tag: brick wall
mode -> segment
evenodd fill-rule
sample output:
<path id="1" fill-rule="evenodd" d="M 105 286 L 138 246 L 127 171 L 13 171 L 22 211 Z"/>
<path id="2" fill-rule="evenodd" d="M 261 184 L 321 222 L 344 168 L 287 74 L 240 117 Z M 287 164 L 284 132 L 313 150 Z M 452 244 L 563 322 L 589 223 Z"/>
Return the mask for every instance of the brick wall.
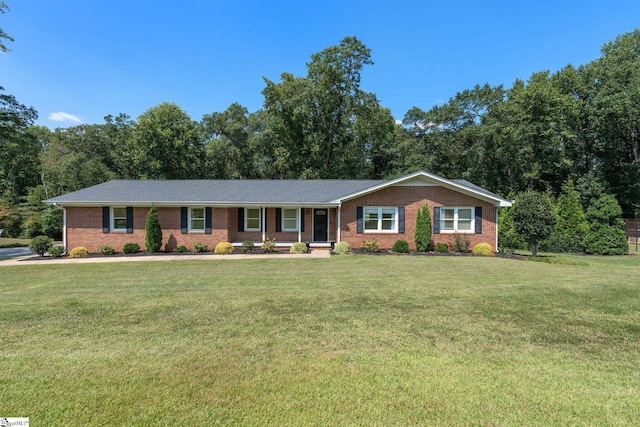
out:
<path id="1" fill-rule="evenodd" d="M 110 245 L 120 252 L 126 243 L 138 243 L 143 250 L 145 246 L 145 231 L 146 217 L 150 207 L 135 207 L 133 213 L 133 233 L 118 232 L 102 233 L 102 207 L 67 207 L 67 245 L 69 250 L 79 246 L 84 246 L 91 252 L 97 252 L 99 247 L 103 245 Z M 228 209 L 224 208 L 212 208 L 212 234 L 192 232 L 181 234 L 181 212 L 179 207 L 173 208 L 157 207 L 159 221 L 163 232 L 163 250 L 172 251 L 175 247 L 184 245 L 192 249 L 195 242 L 206 243 L 212 250 L 218 242 L 228 241 L 228 224 L 229 220 Z"/>
<path id="2" fill-rule="evenodd" d="M 345 202 L 342 207 L 341 214 L 341 241 L 346 241 L 354 248 L 359 248 L 364 241 L 376 238 L 380 244 L 380 248 L 391 248 L 397 239 L 407 240 L 411 249 L 415 249 L 414 234 L 417 212 L 424 204 L 428 204 L 433 227 L 433 208 L 439 206 L 455 206 L 482 207 L 482 234 L 464 234 L 471 242 L 470 248 L 481 242 L 488 243 L 495 251 L 496 233 L 496 208 L 491 204 L 463 194 L 438 186 L 394 186 Z M 369 233 L 357 234 L 357 225 L 356 210 L 357 206 L 405 206 L 405 233 Z M 454 235 L 450 233 L 432 234 L 433 243 L 443 242 L 448 243 L 453 243 Z"/>

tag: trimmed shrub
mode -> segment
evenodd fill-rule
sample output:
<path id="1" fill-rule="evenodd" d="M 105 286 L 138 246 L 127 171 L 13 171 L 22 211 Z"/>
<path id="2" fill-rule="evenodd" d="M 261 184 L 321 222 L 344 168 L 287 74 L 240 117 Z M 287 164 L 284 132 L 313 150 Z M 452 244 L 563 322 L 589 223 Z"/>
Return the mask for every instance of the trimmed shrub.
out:
<path id="1" fill-rule="evenodd" d="M 107 245 L 103 245 L 98 248 L 98 252 L 103 255 L 107 256 L 115 254 L 116 252 L 115 248 L 114 248 L 111 246 Z"/>
<path id="2" fill-rule="evenodd" d="M 456 252 L 461 252 L 465 253 L 470 252 L 470 242 L 469 238 L 465 235 L 461 233 L 456 233 L 455 232 L 454 237 L 453 247 Z"/>
<path id="3" fill-rule="evenodd" d="M 160 251 L 162 244 L 162 230 L 159 221 L 155 205 L 152 204 L 151 208 L 147 215 L 145 229 L 145 248 L 147 252 L 155 253 Z"/>
<path id="4" fill-rule="evenodd" d="M 432 235 L 431 218 L 428 206 L 426 203 L 417 213 L 416 222 L 416 226 L 414 234 L 414 238 L 417 250 L 421 252 L 427 252 L 431 245 Z"/>
<path id="5" fill-rule="evenodd" d="M 88 257 L 89 255 L 89 251 L 84 247 L 82 245 L 71 250 L 68 257 L 73 258 Z"/>
<path id="6" fill-rule="evenodd" d="M 32 239 L 29 245 L 30 252 L 43 256 L 53 245 L 53 239 L 46 236 L 37 236 Z"/>
<path id="7" fill-rule="evenodd" d="M 123 248 L 123 252 L 126 254 L 132 254 L 136 253 L 140 251 L 140 245 L 139 245 L 136 243 L 126 243 Z"/>
<path id="8" fill-rule="evenodd" d="M 252 241 L 246 240 L 244 241 L 243 242 L 241 248 L 241 253 L 250 253 L 254 252 L 255 248 L 254 244 Z"/>
<path id="9" fill-rule="evenodd" d="M 397 240 L 394 244 L 392 248 L 392 251 L 398 253 L 409 253 L 409 245 L 407 241 L 403 240 Z"/>
<path id="10" fill-rule="evenodd" d="M 231 243 L 229 242 L 219 242 L 216 246 L 214 250 L 214 254 L 231 254 L 235 253 L 235 251 Z"/>
<path id="11" fill-rule="evenodd" d="M 600 255 L 622 255 L 627 254 L 629 249 L 624 230 L 624 222 L 621 217 L 622 213 L 622 209 L 613 195 L 605 194 L 593 202 L 587 210 L 586 215 L 590 228 L 584 239 L 585 252 Z"/>
<path id="12" fill-rule="evenodd" d="M 340 242 L 335 245 L 333 252 L 336 254 L 341 255 L 346 255 L 350 253 L 351 252 L 351 248 L 348 242 Z"/>
<path id="13" fill-rule="evenodd" d="M 65 252 L 65 247 L 61 246 L 52 246 L 48 251 L 49 256 L 53 258 L 55 258 L 63 256 Z"/>
<path id="14" fill-rule="evenodd" d="M 182 253 L 187 252 L 188 249 L 187 248 L 185 245 L 182 245 L 175 248 L 174 247 L 174 252 L 178 253 Z"/>
<path id="15" fill-rule="evenodd" d="M 276 242 L 275 238 L 264 240 L 262 246 L 262 250 L 266 253 L 270 253 L 274 252 L 276 244 Z"/>
<path id="16" fill-rule="evenodd" d="M 446 243 L 440 242 L 435 244 L 435 251 L 441 253 L 448 253 L 449 251 L 449 245 Z"/>
<path id="17" fill-rule="evenodd" d="M 307 247 L 305 243 L 301 242 L 297 242 L 293 243 L 290 249 L 290 253 L 293 254 L 306 254 L 307 252 Z"/>
<path id="18" fill-rule="evenodd" d="M 195 242 L 194 245 L 194 251 L 198 253 L 207 252 L 208 250 L 208 245 L 204 243 L 199 242 Z"/>
<path id="19" fill-rule="evenodd" d="M 478 255 L 489 256 L 493 256 L 494 254 L 491 246 L 487 243 L 478 243 L 473 249 L 473 253 Z"/>
<path id="20" fill-rule="evenodd" d="M 379 243 L 375 238 L 368 240 L 364 241 L 361 247 L 365 252 L 370 253 L 374 253 L 378 251 L 379 249 Z"/>

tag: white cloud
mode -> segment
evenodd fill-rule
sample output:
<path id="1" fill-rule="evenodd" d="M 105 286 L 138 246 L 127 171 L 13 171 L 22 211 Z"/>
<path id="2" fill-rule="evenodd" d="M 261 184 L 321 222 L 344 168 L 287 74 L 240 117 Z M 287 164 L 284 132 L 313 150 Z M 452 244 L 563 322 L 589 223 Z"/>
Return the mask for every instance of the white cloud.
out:
<path id="1" fill-rule="evenodd" d="M 63 112 L 54 112 L 49 115 L 47 119 L 58 122 L 63 122 L 67 121 L 76 123 L 80 124 L 83 121 L 75 115 Z"/>

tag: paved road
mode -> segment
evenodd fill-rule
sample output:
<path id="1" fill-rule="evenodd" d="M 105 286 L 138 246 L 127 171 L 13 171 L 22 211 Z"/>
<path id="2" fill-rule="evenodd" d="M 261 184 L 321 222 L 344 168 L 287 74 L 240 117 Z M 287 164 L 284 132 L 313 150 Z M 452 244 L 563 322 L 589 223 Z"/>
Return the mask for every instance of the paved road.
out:
<path id="1" fill-rule="evenodd" d="M 8 259 L 25 256 L 32 255 L 31 251 L 25 247 L 20 247 L 16 248 L 0 248 L 0 259 Z"/>

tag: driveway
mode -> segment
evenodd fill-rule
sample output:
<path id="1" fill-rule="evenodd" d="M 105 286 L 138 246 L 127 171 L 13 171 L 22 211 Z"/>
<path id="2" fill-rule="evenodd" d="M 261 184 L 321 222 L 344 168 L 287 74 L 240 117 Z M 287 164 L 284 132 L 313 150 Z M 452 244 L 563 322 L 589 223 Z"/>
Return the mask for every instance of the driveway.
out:
<path id="1" fill-rule="evenodd" d="M 23 247 L 16 248 L 0 248 L 0 260 L 5 259 L 10 259 L 20 257 L 27 256 L 32 254 L 29 248 Z"/>

